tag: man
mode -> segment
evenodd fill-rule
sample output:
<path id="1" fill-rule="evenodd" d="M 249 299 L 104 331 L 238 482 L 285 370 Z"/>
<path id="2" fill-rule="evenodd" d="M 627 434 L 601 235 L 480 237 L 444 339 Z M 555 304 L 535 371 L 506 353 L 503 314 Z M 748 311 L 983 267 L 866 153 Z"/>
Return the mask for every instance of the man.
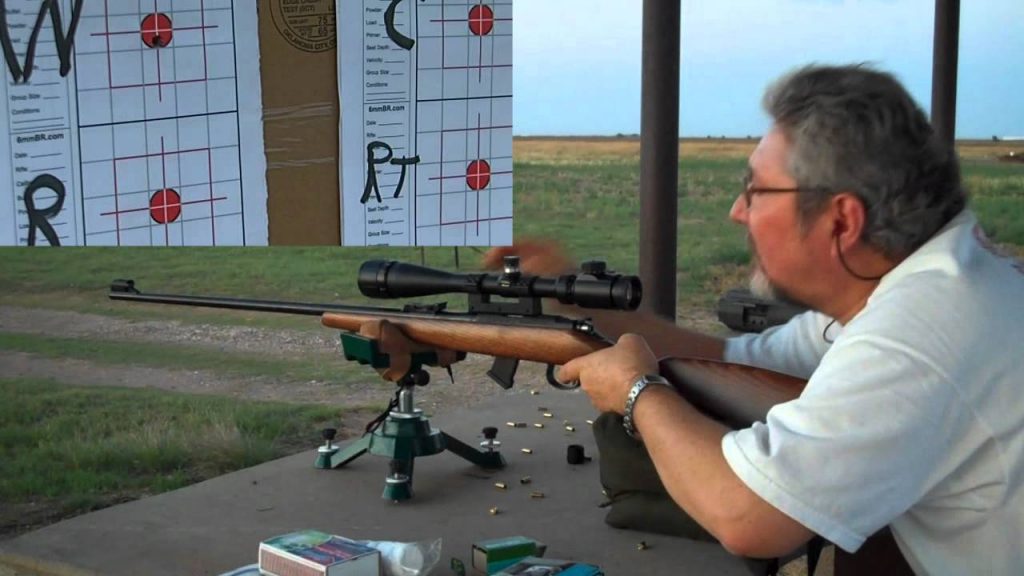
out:
<path id="1" fill-rule="evenodd" d="M 893 76 L 860 66 L 838 67 L 811 66 L 785 76 L 768 89 L 763 102 L 774 123 L 750 157 L 744 188 L 729 212 L 731 219 L 747 228 L 756 263 L 752 287 L 804 305 L 813 310 L 765 333 L 723 340 L 693 333 L 646 315 L 606 315 L 596 319 L 605 331 L 624 334 L 615 346 L 568 362 L 558 373 L 562 381 L 578 380 L 598 410 L 628 415 L 674 501 L 736 554 L 754 557 L 783 556 L 818 534 L 851 553 L 869 536 L 888 525 L 907 561 L 917 574 L 1012 574 L 1024 567 L 1024 375 L 1024 270 L 991 250 L 966 203 L 955 152 L 935 136 L 923 113 Z M 768 368 L 809 379 L 799 399 L 772 408 L 765 422 L 734 432 L 696 410 L 670 386 L 656 385 L 657 356 L 703 356 Z M 526 272 L 559 273 L 566 261 L 552 244 L 533 243 L 489 252 L 484 261 L 492 264 L 508 253 L 519 253 Z"/>

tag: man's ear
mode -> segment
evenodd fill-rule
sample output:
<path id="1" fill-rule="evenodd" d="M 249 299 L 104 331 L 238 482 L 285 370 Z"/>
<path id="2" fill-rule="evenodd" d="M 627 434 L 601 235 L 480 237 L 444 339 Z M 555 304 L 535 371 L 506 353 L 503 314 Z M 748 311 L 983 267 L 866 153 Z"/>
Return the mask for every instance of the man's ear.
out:
<path id="1" fill-rule="evenodd" d="M 866 208 L 862 200 L 852 193 L 844 192 L 834 195 L 831 201 L 832 236 L 845 253 L 859 241 L 866 226 Z"/>

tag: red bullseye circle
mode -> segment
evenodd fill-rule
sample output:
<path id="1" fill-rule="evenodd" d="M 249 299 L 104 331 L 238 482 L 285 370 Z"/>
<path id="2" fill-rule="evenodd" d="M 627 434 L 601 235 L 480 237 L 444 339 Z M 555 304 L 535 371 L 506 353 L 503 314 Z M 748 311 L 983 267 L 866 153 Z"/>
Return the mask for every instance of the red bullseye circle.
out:
<path id="1" fill-rule="evenodd" d="M 468 187 L 473 190 L 480 190 L 487 187 L 490 181 L 491 175 L 491 168 L 489 164 L 486 160 L 474 160 L 468 165 L 466 178 Z"/>
<path id="2" fill-rule="evenodd" d="M 141 37 L 144 44 L 151 48 L 165 47 L 169 45 L 173 37 L 173 25 L 170 17 L 163 13 L 153 13 L 145 16 L 141 23 Z"/>
<path id="3" fill-rule="evenodd" d="M 480 36 L 487 35 L 493 30 L 494 24 L 494 14 L 491 7 L 482 3 L 474 6 L 470 9 L 468 22 L 470 31 L 475 35 Z"/>
<path id="4" fill-rule="evenodd" d="M 176 221 L 179 217 L 181 213 L 181 202 L 180 195 L 173 189 L 167 188 L 156 192 L 150 199 L 149 206 L 149 211 L 153 220 L 161 224 L 165 224 Z"/>

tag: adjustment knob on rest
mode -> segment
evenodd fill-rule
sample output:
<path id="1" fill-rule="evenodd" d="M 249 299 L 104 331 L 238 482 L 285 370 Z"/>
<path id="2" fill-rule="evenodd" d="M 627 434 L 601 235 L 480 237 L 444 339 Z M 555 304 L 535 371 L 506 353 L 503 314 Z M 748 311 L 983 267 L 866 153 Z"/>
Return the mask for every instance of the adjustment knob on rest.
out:
<path id="1" fill-rule="evenodd" d="M 328 469 L 332 467 L 330 458 L 338 452 L 338 447 L 332 443 L 337 434 L 337 429 L 333 428 L 325 428 L 321 430 L 321 435 L 325 441 L 323 445 L 318 448 L 318 455 L 315 467 L 322 469 Z"/>
<path id="2" fill-rule="evenodd" d="M 486 427 L 482 429 L 485 440 L 480 443 L 481 448 L 483 448 L 486 453 L 494 453 L 501 446 L 501 442 L 496 440 L 498 429 L 495 427 Z"/>
<path id="3" fill-rule="evenodd" d="M 415 385 L 420 387 L 425 386 L 430 382 L 430 376 L 428 372 L 424 370 L 419 370 L 414 373 L 413 377 L 413 381 Z"/>
<path id="4" fill-rule="evenodd" d="M 430 381 L 430 376 L 428 372 L 424 370 L 415 370 L 405 375 L 397 381 L 398 385 L 405 388 L 426 386 Z"/>

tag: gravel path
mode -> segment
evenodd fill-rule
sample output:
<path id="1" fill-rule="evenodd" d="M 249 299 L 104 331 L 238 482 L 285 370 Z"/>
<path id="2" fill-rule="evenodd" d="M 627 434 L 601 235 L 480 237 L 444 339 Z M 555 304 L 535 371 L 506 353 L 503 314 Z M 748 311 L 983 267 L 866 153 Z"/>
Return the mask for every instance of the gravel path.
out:
<path id="1" fill-rule="evenodd" d="M 126 364 L 101 364 L 83 360 L 44 357 L 26 353 L 0 350 L 0 373 L 6 377 L 50 378 L 68 384 L 140 387 L 259 400 L 333 404 L 341 406 L 385 405 L 395 389 L 366 368 L 366 386 L 346 386 L 264 377 L 241 377 L 209 371 L 149 367 Z M 308 355 L 338 354 L 337 334 L 325 328 L 322 332 L 183 323 L 177 321 L 131 320 L 94 314 L 5 306 L 0 306 L 0 332 L 74 338 L 173 344 L 206 347 L 214 350 L 295 359 Z M 417 391 L 417 405 L 429 412 L 447 406 L 466 407 L 502 390 L 486 376 L 490 358 L 472 355 L 454 368 L 455 383 L 441 370 L 431 370 L 431 384 Z M 521 368 L 514 391 L 544 385 L 543 367 L 525 364 Z"/>

